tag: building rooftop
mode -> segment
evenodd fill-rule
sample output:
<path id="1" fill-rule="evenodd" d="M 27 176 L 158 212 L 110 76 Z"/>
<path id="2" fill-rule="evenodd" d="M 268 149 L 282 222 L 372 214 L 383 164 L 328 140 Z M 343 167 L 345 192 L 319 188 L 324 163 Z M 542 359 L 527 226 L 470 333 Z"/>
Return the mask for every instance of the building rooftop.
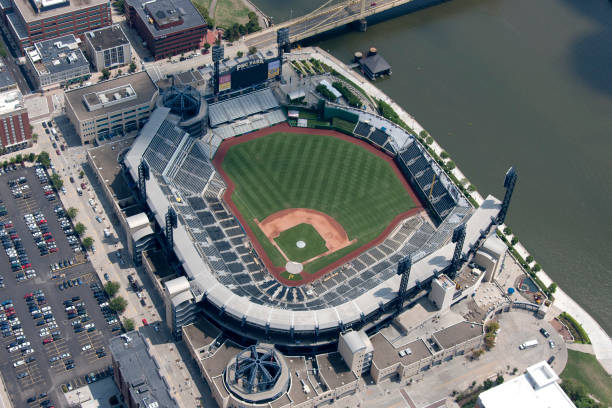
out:
<path id="1" fill-rule="evenodd" d="M 55 38 L 35 43 L 33 47 L 29 47 L 25 50 L 28 57 L 40 75 L 57 73 L 79 67 L 89 67 L 89 63 L 79 48 L 80 40 L 77 40 L 73 34 Z"/>
<path id="2" fill-rule="evenodd" d="M 110 112 L 124 109 L 128 106 L 134 106 L 143 104 L 152 100 L 153 96 L 157 93 L 158 89 L 145 71 L 124 76 L 111 80 L 72 90 L 65 93 L 66 100 L 72 107 L 75 114 L 80 121 L 105 115 Z M 115 97 L 118 93 L 119 98 Z"/>
<path id="3" fill-rule="evenodd" d="M 134 400 L 143 407 L 162 407 L 167 408 L 178 407 L 176 401 L 170 396 L 167 382 L 159 373 L 156 363 L 150 353 L 144 338 L 138 331 L 133 331 L 122 335 L 115 337 L 110 340 L 110 349 L 114 360 L 118 365 L 121 372 L 121 376 L 129 385 L 129 392 Z"/>
<path id="4" fill-rule="evenodd" d="M 202 365 L 211 378 L 219 376 L 223 374 L 226 367 L 232 358 L 233 358 L 243 349 L 230 341 L 225 341 L 214 353 L 211 357 L 205 359 Z"/>
<path id="5" fill-rule="evenodd" d="M 359 64 L 366 67 L 367 69 L 375 75 L 383 73 L 391 69 L 391 67 L 385 59 L 379 54 L 369 56 L 365 57 L 359 60 Z"/>
<path id="6" fill-rule="evenodd" d="M 183 338 L 189 340 L 194 350 L 199 350 L 215 342 L 220 335 L 221 331 L 200 315 L 193 323 L 183 327 Z"/>
<path id="7" fill-rule="evenodd" d="M 461 322 L 434 333 L 433 335 L 440 346 L 447 349 L 471 339 L 482 335 L 483 331 L 483 327 L 481 324 L 466 322 Z"/>
<path id="8" fill-rule="evenodd" d="M 24 107 L 23 100 L 23 96 L 19 90 L 11 90 L 0 93 L 0 114 L 4 114 L 13 112 Z"/>
<path id="9" fill-rule="evenodd" d="M 316 358 L 320 374 L 327 385 L 330 389 L 334 389 L 350 383 L 357 380 L 356 376 L 348 367 L 341 356 L 339 352 L 329 353 L 330 354 L 318 355 Z"/>
<path id="10" fill-rule="evenodd" d="M 16 81 L 4 63 L 0 59 L 0 92 L 6 90 L 17 87 Z"/>
<path id="11" fill-rule="evenodd" d="M 15 7 L 26 23 L 68 13 L 73 11 L 100 6 L 108 4 L 108 0 L 31 0 L 13 0 Z M 33 3 L 37 6 L 36 10 L 33 6 Z"/>
<path id="12" fill-rule="evenodd" d="M 127 4 L 135 9 L 139 17 L 153 37 L 162 37 L 174 33 L 198 27 L 205 27 L 207 23 L 189 0 L 126 0 Z"/>
<path id="13" fill-rule="evenodd" d="M 481 393 L 479 397 L 479 401 L 484 408 L 507 408 L 514 407 L 537 408 L 576 408 L 570 399 L 561 388 L 557 382 L 558 378 L 552 369 L 546 362 L 543 361 L 533 366 L 529 367 L 524 375 L 520 376 Z"/>
<path id="14" fill-rule="evenodd" d="M 121 27 L 117 24 L 111 26 L 105 27 L 90 31 L 85 34 L 86 40 L 91 43 L 92 47 L 97 51 L 101 51 L 107 49 L 121 46 L 130 43 Z"/>
<path id="15" fill-rule="evenodd" d="M 423 341 L 419 340 L 414 341 L 397 349 L 380 333 L 378 333 L 370 338 L 374 348 L 373 357 L 373 363 L 380 369 L 389 367 L 399 362 L 406 366 L 408 366 L 427 357 L 431 356 L 431 353 Z M 410 349 L 404 356 L 400 356 L 399 351 Z"/>
<path id="16" fill-rule="evenodd" d="M 98 172 L 110 190 L 116 200 L 122 200 L 128 198 L 133 194 L 133 190 L 123 173 L 119 161 L 119 156 L 133 144 L 134 137 L 124 138 L 89 149 L 88 153 L 91 157 L 95 165 Z M 66 91 L 66 96 L 70 93 Z"/>

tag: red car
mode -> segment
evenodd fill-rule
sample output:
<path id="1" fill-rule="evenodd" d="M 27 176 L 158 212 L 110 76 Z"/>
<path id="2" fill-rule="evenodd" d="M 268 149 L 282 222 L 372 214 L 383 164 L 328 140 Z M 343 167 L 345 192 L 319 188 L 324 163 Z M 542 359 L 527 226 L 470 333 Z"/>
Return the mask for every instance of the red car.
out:
<path id="1" fill-rule="evenodd" d="M 31 268 L 32 264 L 31 266 L 31 263 L 27 263 L 21 267 L 23 268 L 21 269 L 26 269 Z"/>
<path id="2" fill-rule="evenodd" d="M 53 253 L 58 251 L 57 248 L 52 248 L 48 250 L 50 251 L 48 252 L 52 252 Z"/>
<path id="3" fill-rule="evenodd" d="M 56 149 L 56 153 L 57 155 L 61 155 L 60 150 L 58 149 Z"/>
<path id="4" fill-rule="evenodd" d="M 49 232 L 47 232 L 43 234 L 43 237 L 50 237 L 52 234 Z"/>
<path id="5" fill-rule="evenodd" d="M 142 322 L 144 326 L 148 326 L 148 321 L 144 318 L 143 317 Z"/>
<path id="6" fill-rule="evenodd" d="M 48 344 L 54 341 L 53 340 L 52 338 L 45 338 L 43 341 L 43 345 Z"/>
<path id="7" fill-rule="evenodd" d="M 85 183 L 81 183 L 81 187 L 82 189 L 86 189 L 86 184 Z"/>
<path id="8" fill-rule="evenodd" d="M 30 297 L 33 297 L 33 294 L 31 293 L 27 293 L 29 294 L 24 295 L 24 299 L 26 299 Z"/>
<path id="9" fill-rule="evenodd" d="M 8 229 L 13 227 L 13 224 L 10 222 L 4 225 L 5 229 Z"/>
<path id="10" fill-rule="evenodd" d="M 12 234 L 11 236 L 10 234 L 10 238 L 13 240 L 18 238 L 20 237 L 16 234 Z"/>
<path id="11" fill-rule="evenodd" d="M 45 241 L 49 243 L 50 242 L 55 242 L 55 239 L 52 237 L 47 237 L 46 236 Z"/>

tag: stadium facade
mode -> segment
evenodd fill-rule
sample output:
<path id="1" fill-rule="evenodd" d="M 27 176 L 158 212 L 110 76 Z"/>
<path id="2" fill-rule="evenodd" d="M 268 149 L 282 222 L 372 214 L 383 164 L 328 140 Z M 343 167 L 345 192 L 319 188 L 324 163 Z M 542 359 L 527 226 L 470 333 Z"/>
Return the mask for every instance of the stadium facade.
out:
<path id="1" fill-rule="evenodd" d="M 179 126 L 168 107 L 157 107 L 124 158 L 124 164 L 153 217 L 181 264 L 184 275 L 164 283 L 167 321 L 176 337 L 181 337 L 182 327 L 193 322 L 200 313 L 227 333 L 245 341 L 275 343 L 280 350 L 293 353 L 334 348 L 340 334 L 350 329 L 374 332 L 396 313 L 401 276 L 397 275 L 398 262 L 410 254 L 412 266 L 405 290 L 408 298 L 428 291 L 431 280 L 454 267 L 453 256 L 457 256 L 455 243 L 451 242 L 453 232 L 459 225 L 465 225 L 465 242 L 459 253 L 464 257 L 475 252 L 495 228 L 502 202 L 490 195 L 478 209 L 474 209 L 414 136 L 379 115 L 337 106 L 330 108 L 329 114 L 351 114 L 358 118 L 352 135 L 366 141 L 393 156 L 399 168 L 427 206 L 432 219 L 436 220 L 436 227 L 420 218 L 410 218 L 399 224 L 383 241 L 332 272 L 343 284 L 331 288 L 322 278 L 308 287 L 282 285 L 270 275 L 252 247 L 246 234 L 222 200 L 225 183 L 210 161 L 223 139 L 287 121 L 277 101 L 269 88 L 208 105 L 211 128 L 203 138 L 192 137 Z M 468 294 L 453 292 L 452 303 L 458 302 Z M 145 240 L 142 233 L 132 239 Z"/>

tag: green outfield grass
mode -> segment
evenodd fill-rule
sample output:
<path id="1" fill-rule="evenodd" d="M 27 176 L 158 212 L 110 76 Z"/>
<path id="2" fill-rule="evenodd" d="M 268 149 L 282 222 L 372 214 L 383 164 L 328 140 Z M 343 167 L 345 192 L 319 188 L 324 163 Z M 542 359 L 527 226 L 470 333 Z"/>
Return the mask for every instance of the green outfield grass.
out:
<path id="1" fill-rule="evenodd" d="M 327 251 L 325 240 L 319 234 L 312 225 L 303 223 L 280 233 L 278 237 L 274 239 L 277 244 L 289 259 L 289 260 L 301 263 Z M 307 245 L 303 248 L 299 248 L 295 245 L 299 241 L 302 241 Z"/>
<path id="2" fill-rule="evenodd" d="M 275 212 L 289 208 L 310 208 L 330 215 L 343 226 L 350 240 L 356 239 L 355 244 L 305 265 L 305 272 L 313 273 L 355 249 L 368 243 L 381 234 L 395 216 L 416 206 L 389 163 L 358 145 L 330 136 L 283 133 L 276 133 L 230 147 L 221 166 L 236 186 L 232 199 L 274 264 L 278 266 L 284 266 L 284 259 L 256 225 L 254 219 L 261 221 Z"/>

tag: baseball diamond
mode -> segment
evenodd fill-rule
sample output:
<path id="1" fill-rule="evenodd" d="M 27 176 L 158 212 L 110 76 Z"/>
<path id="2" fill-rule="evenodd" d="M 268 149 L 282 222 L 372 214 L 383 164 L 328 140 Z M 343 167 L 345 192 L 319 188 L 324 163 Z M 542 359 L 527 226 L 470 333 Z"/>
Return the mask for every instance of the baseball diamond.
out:
<path id="1" fill-rule="evenodd" d="M 269 270 L 286 278 L 309 281 L 323 275 L 332 264 L 348 260 L 367 248 L 376 239 L 383 238 L 389 230 L 401 220 L 420 210 L 420 203 L 390 158 L 366 143 L 334 131 L 285 127 L 282 132 L 267 129 L 247 135 L 223 141 L 213 161 L 228 185 L 224 198 L 251 238 L 255 247 Z M 288 260 L 304 262 L 304 274 L 290 277 L 283 268 Z M 283 233 L 302 224 L 311 225 L 311 231 L 303 236 L 291 234 L 293 242 L 284 242 Z M 294 242 L 300 239 L 306 243 L 305 249 L 298 249 Z M 313 249 L 318 239 L 326 243 Z M 298 259 L 291 259 L 297 252 L 308 256 L 298 255 Z"/>

